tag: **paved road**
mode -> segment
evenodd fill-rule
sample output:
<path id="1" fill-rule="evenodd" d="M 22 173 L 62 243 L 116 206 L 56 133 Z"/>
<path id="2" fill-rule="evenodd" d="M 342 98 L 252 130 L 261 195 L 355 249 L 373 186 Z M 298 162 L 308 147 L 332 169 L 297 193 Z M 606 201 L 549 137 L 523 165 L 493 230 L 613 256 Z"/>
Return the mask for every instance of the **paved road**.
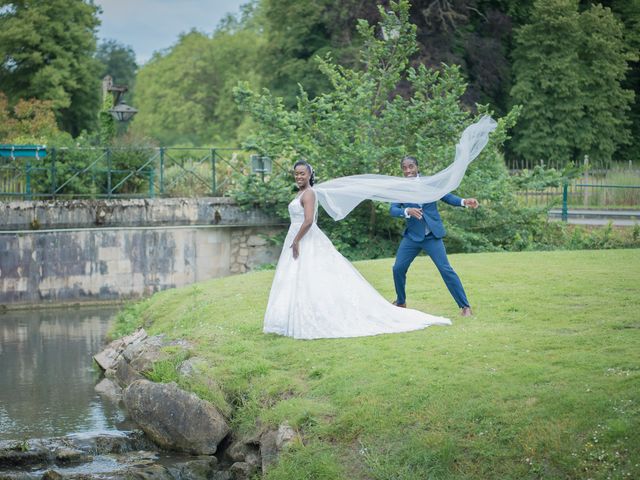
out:
<path id="1" fill-rule="evenodd" d="M 606 225 L 610 222 L 616 226 L 634 226 L 640 223 L 640 210 L 602 210 L 580 209 L 569 209 L 567 222 L 570 224 L 591 225 Z M 560 208 L 554 208 L 549 211 L 549 218 L 552 220 L 560 220 L 562 212 Z"/>

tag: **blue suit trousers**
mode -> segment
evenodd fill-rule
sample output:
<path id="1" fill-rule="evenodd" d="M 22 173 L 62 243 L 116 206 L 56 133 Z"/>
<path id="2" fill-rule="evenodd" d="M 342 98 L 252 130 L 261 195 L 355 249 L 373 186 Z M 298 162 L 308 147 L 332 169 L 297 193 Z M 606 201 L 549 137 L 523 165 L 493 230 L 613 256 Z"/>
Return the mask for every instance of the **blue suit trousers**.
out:
<path id="1" fill-rule="evenodd" d="M 421 242 L 417 242 L 405 236 L 402 240 L 397 251 L 395 263 L 393 267 L 393 275 L 397 297 L 395 301 L 399 304 L 406 304 L 406 294 L 405 290 L 406 282 L 406 274 L 411 264 L 420 251 L 424 251 L 432 260 L 438 269 L 449 291 L 460 308 L 468 307 L 469 305 L 465 292 L 459 277 L 451 266 L 448 260 L 445 247 L 441 238 L 436 238 L 432 233 L 428 233 Z"/>

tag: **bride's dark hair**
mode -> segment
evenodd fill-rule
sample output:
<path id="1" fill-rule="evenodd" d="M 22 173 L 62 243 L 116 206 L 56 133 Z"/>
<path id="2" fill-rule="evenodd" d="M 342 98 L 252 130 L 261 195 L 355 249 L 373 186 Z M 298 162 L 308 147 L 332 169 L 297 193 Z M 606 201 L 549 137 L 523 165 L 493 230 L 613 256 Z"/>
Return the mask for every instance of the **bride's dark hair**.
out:
<path id="1" fill-rule="evenodd" d="M 294 164 L 293 168 L 295 171 L 295 168 L 302 165 L 306 167 L 310 174 L 310 178 L 309 183 L 310 186 L 313 186 L 315 182 L 315 172 L 313 168 L 310 163 L 309 163 L 305 160 L 299 160 Z"/>

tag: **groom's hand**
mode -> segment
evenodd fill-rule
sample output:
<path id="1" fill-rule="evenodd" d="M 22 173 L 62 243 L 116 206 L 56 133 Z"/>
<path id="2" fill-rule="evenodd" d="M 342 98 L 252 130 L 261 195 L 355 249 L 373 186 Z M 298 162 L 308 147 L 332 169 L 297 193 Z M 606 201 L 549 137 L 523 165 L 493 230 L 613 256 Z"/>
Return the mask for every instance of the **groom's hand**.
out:
<path id="1" fill-rule="evenodd" d="M 472 209 L 478 208 L 479 204 L 478 200 L 474 198 L 468 198 L 464 200 L 464 205 L 465 207 L 474 208 Z"/>
<path id="2" fill-rule="evenodd" d="M 407 208 L 406 211 L 407 215 L 408 215 L 415 218 L 419 220 L 423 218 L 422 209 L 420 208 Z"/>

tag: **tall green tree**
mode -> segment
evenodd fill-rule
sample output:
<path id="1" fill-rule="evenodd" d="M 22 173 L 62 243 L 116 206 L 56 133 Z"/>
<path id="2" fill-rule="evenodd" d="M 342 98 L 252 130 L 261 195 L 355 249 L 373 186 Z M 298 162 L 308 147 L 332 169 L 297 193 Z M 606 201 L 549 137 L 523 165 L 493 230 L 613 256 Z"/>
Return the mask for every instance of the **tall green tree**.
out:
<path id="1" fill-rule="evenodd" d="M 337 61 L 346 66 L 356 66 L 356 54 L 360 44 L 356 34 L 357 19 L 379 20 L 376 2 L 363 2 L 359 0 L 322 0 L 311 2 L 305 2 L 297 0 L 262 0 L 259 5 L 259 21 L 263 28 L 264 46 L 261 56 L 261 73 L 265 86 L 278 96 L 282 97 L 286 105 L 291 106 L 295 105 L 299 84 L 304 85 L 309 96 L 313 97 L 331 88 L 328 80 L 317 68 L 314 58 L 318 56 L 322 57 L 330 52 Z"/>
<path id="2" fill-rule="evenodd" d="M 136 83 L 136 106 L 140 111 L 132 123 L 132 130 L 152 137 L 166 145 L 177 144 L 209 145 L 214 144 L 235 145 L 237 129 L 241 128 L 245 115 L 241 114 L 232 100 L 232 89 L 239 80 L 246 80 L 255 85 L 260 81 L 255 71 L 259 58 L 260 36 L 252 28 L 243 28 L 232 22 L 226 22 L 224 27 L 217 30 L 211 37 L 196 31 L 183 35 L 169 51 L 155 54 L 153 58 L 140 69 Z"/>
<path id="3" fill-rule="evenodd" d="M 116 40 L 110 39 L 100 43 L 97 49 L 96 58 L 100 63 L 102 68 L 100 74 L 100 79 L 109 74 L 113 78 L 113 82 L 117 84 L 123 84 L 128 86 L 129 92 L 133 91 L 136 74 L 138 67 L 135 57 L 135 53 L 131 46 L 124 45 Z"/>
<path id="4" fill-rule="evenodd" d="M 620 160 L 640 162 L 638 152 L 640 148 L 640 0 L 607 0 L 602 2 L 603 6 L 610 7 L 613 13 L 624 24 L 624 35 L 627 48 L 634 58 L 629 64 L 629 68 L 623 86 L 627 90 L 635 92 L 635 97 L 628 116 L 631 123 L 631 142 L 620 149 L 617 156 Z"/>
<path id="5" fill-rule="evenodd" d="M 630 143 L 631 137 L 630 132 L 631 120 L 629 116 L 634 97 L 634 92 L 623 87 L 629 67 L 629 63 L 635 56 L 627 47 L 624 40 L 624 25 L 614 17 L 610 9 L 598 4 L 591 7 L 580 14 L 580 26 L 583 38 L 578 48 L 583 84 L 581 88 L 584 95 L 584 114 L 578 127 L 577 139 L 580 156 L 588 155 L 596 164 L 609 164 L 621 147 Z"/>
<path id="6" fill-rule="evenodd" d="M 475 103 L 489 103 L 499 111 L 506 112 L 509 106 L 508 97 L 510 86 L 510 56 L 512 45 L 513 28 L 522 18 L 533 0 L 446 0 L 413 0 L 411 10 L 411 21 L 417 25 L 417 38 L 419 50 L 413 61 L 437 69 L 442 63 L 459 65 L 468 82 L 468 87 L 463 97 L 463 101 L 472 107 Z"/>
<path id="7" fill-rule="evenodd" d="M 512 92 L 512 101 L 523 106 L 522 115 L 514 135 L 513 148 L 516 154 L 531 162 L 545 162 L 556 161 L 562 164 L 579 161 L 586 155 L 601 165 L 608 165 L 616 149 L 629 140 L 627 112 L 633 97 L 632 93 L 622 87 L 630 58 L 623 40 L 621 24 L 613 16 L 609 9 L 594 5 L 584 12 L 579 13 L 577 0 L 537 0 L 534 5 L 531 21 L 517 32 L 514 67 L 515 83 Z"/>
<path id="8" fill-rule="evenodd" d="M 99 64 L 94 57 L 96 46 L 96 29 L 99 24 L 97 16 L 99 9 L 91 0 L 26 0 L 16 1 L 0 0 L 0 90 L 4 91 L 13 105 L 20 99 L 34 98 L 51 101 L 59 123 L 63 129 L 75 135 L 84 129 L 94 128 L 100 103 Z"/>

